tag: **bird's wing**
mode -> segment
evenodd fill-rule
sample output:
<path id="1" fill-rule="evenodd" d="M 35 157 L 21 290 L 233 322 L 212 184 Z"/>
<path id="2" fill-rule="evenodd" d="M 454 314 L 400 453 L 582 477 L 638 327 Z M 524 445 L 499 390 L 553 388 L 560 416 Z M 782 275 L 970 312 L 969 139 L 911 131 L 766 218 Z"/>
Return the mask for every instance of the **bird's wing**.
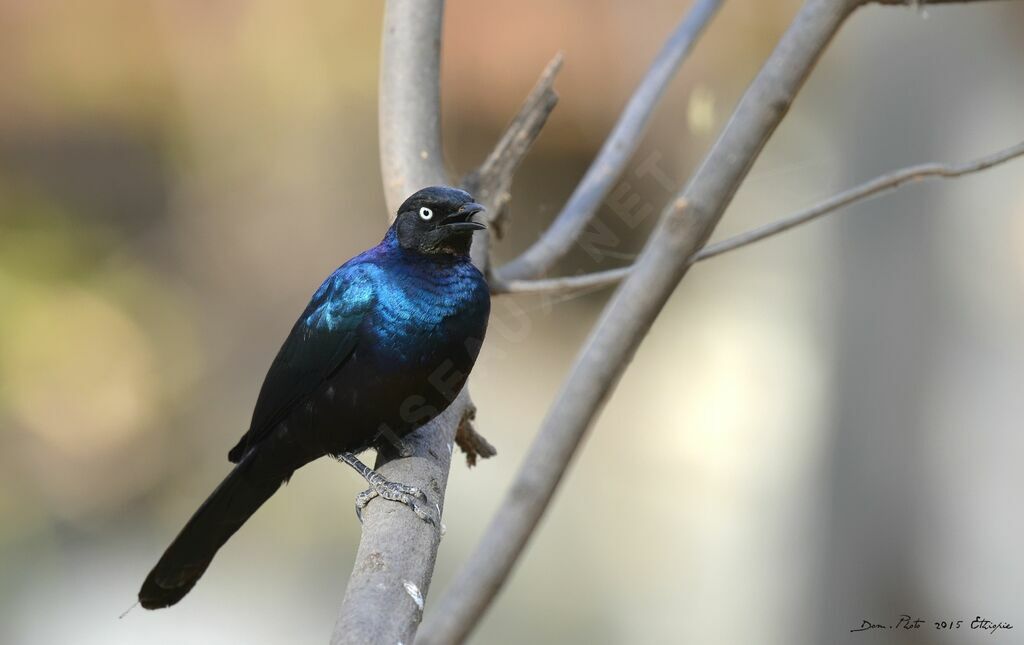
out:
<path id="1" fill-rule="evenodd" d="M 359 340 L 359 326 L 372 307 L 375 299 L 374 273 L 362 265 L 343 266 L 324 282 L 314 295 L 303 314 L 296 322 L 274 360 L 266 376 L 257 401 L 249 430 L 229 453 L 229 460 L 238 462 L 248 449 L 262 439 L 300 403 L 315 392 L 351 355 Z"/>

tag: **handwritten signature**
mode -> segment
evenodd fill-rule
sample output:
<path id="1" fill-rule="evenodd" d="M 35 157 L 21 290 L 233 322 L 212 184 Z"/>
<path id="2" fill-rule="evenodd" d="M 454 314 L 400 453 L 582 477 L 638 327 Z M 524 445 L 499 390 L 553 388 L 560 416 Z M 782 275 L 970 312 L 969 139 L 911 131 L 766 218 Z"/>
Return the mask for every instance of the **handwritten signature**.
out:
<path id="1" fill-rule="evenodd" d="M 862 620 L 861 625 L 850 630 L 850 632 L 861 632 L 875 630 L 914 630 L 932 627 L 936 630 L 945 631 L 953 631 L 962 629 L 979 630 L 994 634 L 1000 630 L 1013 630 L 1013 625 L 1008 622 L 990 620 L 979 615 L 969 622 L 965 619 L 935 620 L 928 620 L 924 618 L 916 618 L 906 614 L 901 614 L 895 624 L 876 623 L 868 620 Z"/>

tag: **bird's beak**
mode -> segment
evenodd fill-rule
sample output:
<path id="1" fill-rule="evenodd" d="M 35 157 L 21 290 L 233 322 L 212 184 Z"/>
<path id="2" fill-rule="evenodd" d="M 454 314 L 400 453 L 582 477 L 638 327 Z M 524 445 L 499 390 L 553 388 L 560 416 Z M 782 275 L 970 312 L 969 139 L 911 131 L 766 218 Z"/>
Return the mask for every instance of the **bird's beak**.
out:
<path id="1" fill-rule="evenodd" d="M 445 230 L 452 232 L 457 232 L 481 230 L 486 228 L 485 224 L 479 222 L 471 221 L 472 216 L 485 210 L 485 207 L 477 203 L 473 202 L 462 205 L 457 212 L 447 217 L 442 223 Z"/>

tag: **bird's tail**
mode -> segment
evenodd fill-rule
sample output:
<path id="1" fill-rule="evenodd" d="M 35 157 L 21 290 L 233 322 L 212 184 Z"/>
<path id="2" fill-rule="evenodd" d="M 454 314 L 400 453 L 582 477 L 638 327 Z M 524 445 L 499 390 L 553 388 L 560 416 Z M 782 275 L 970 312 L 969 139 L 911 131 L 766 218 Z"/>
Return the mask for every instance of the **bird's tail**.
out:
<path id="1" fill-rule="evenodd" d="M 261 463 L 261 450 L 250 450 L 194 514 L 171 544 L 143 583 L 139 593 L 139 602 L 145 609 L 157 609 L 174 605 L 190 591 L 209 565 L 216 553 L 248 519 L 291 476 L 295 468 L 282 468 L 277 464 Z"/>

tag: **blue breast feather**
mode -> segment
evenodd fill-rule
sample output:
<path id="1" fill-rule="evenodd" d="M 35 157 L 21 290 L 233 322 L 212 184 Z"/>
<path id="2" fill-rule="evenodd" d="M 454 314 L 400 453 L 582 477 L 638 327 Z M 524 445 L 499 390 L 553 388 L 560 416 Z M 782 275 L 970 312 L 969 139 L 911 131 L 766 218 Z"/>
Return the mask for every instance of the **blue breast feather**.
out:
<path id="1" fill-rule="evenodd" d="M 478 271 L 467 263 L 426 271 L 418 271 L 407 268 L 385 268 L 373 262 L 366 261 L 342 266 L 318 289 L 303 320 L 307 329 L 331 333 L 349 329 L 354 316 L 373 314 L 375 326 L 371 330 L 379 339 L 407 334 L 416 336 L 428 333 L 456 315 L 486 316 L 486 286 Z"/>
<path id="2" fill-rule="evenodd" d="M 377 369 L 401 374 L 442 357 L 462 355 L 470 361 L 464 368 L 470 368 L 477 351 L 466 354 L 467 342 L 482 342 L 489 312 L 489 295 L 483 275 L 466 260 L 424 258 L 407 256 L 389 236 L 383 243 L 345 263 L 323 282 L 298 320 L 274 360 L 262 386 L 248 434 L 230 454 L 236 462 L 246 445 L 254 445 L 285 417 L 293 407 L 313 394 L 356 353 L 368 351 L 378 356 Z M 348 377 L 357 381 L 362 377 L 354 373 Z"/>

